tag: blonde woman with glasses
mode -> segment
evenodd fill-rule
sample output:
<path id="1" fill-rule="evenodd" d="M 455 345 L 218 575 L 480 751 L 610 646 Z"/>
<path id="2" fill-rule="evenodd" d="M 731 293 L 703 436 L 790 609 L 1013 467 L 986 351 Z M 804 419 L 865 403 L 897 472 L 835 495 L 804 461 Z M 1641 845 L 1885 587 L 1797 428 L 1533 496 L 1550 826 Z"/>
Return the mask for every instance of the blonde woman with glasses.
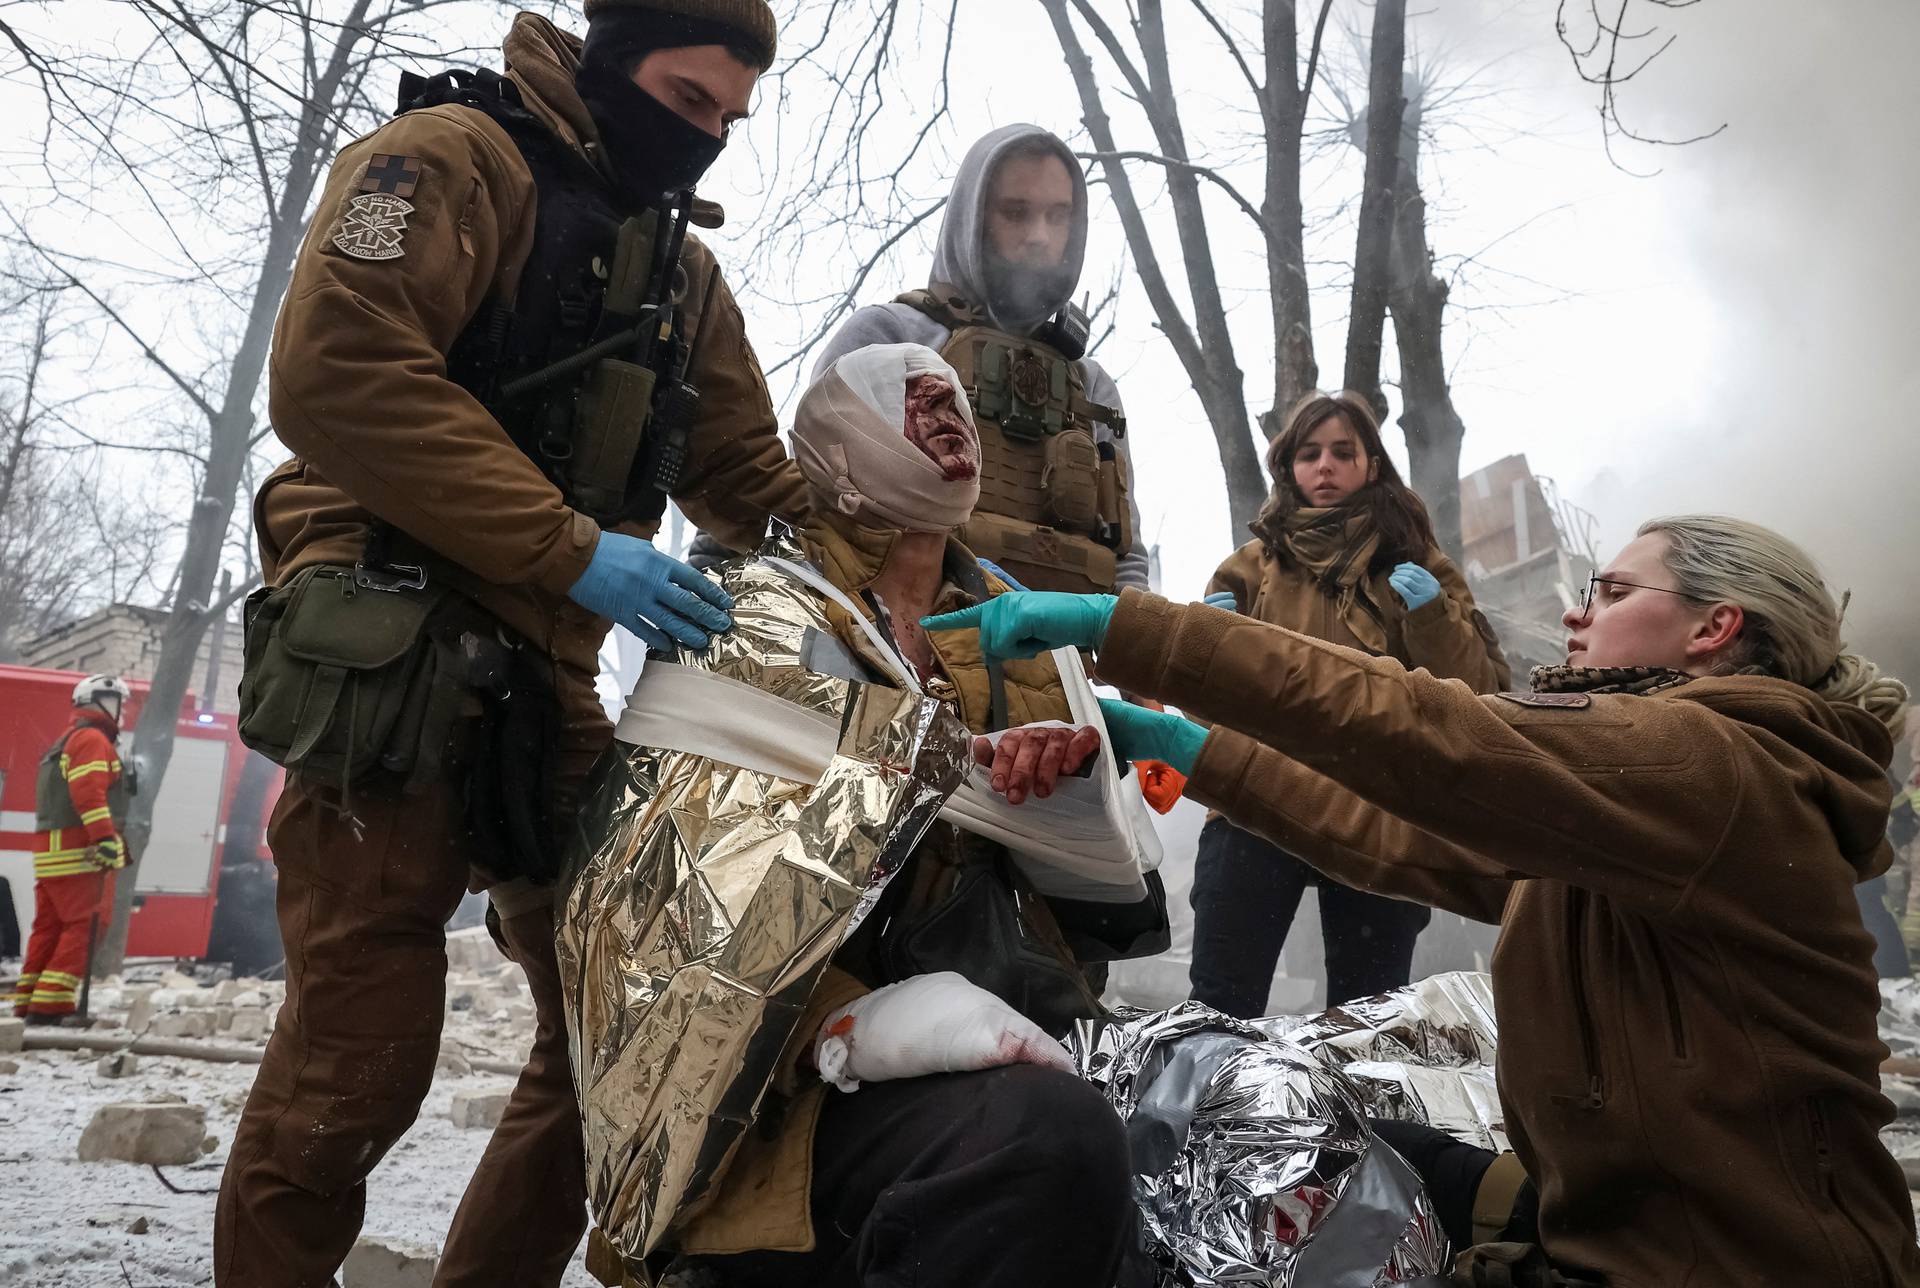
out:
<path id="1" fill-rule="evenodd" d="M 1500 1024 L 1499 1086 L 1515 1157 L 1506 1161 L 1421 1132 L 1388 1131 L 1426 1176 L 1441 1219 L 1458 1245 L 1500 1240 L 1463 1256 L 1460 1283 L 1604 1283 L 1614 1288 L 1757 1285 L 1881 1288 L 1920 1284 L 1920 1258 L 1905 1178 L 1877 1135 L 1894 1114 L 1880 1090 L 1874 946 L 1855 905 L 1854 886 L 1887 870 L 1888 763 L 1906 713 L 1907 689 L 1841 642 L 1840 608 L 1807 555 L 1776 533 L 1740 520 L 1699 516 L 1649 522 L 1566 615 L 1568 663 L 1534 672 L 1531 692 L 1483 696 L 1401 665 L 1201 605 L 1177 605 L 1133 591 L 1118 599 L 1014 594 L 939 621 L 976 624 L 991 655 L 1072 644 L 1094 648 L 1102 679 L 1215 722 L 1211 730 L 1139 708 L 1109 708 L 1106 733 L 1121 759 L 1157 757 L 1190 774 L 1189 794 L 1349 885 L 1450 909 L 1503 926 L 1491 972 Z M 1018 747 L 1001 741 L 994 777 L 1016 787 Z"/>

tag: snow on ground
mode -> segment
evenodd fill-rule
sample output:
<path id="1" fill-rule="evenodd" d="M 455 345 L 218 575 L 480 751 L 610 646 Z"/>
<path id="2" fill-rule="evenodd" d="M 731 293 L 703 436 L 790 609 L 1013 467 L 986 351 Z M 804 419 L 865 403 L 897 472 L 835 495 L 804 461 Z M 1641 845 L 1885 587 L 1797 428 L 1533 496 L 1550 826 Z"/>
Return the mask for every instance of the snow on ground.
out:
<path id="1" fill-rule="evenodd" d="M 27 1288 L 189 1288 L 210 1283 L 214 1192 L 256 1067 L 141 1054 L 133 1074 L 110 1080 L 95 1070 L 100 1053 L 33 1050 L 2 1057 L 18 1067 L 0 1075 L 0 1286 Z M 415 1125 L 372 1174 L 363 1235 L 417 1247 L 437 1248 L 489 1132 L 456 1128 L 447 1116 L 455 1092 L 506 1091 L 513 1081 L 509 1074 L 465 1070 L 455 1058 L 440 1073 Z M 532 1012 L 519 972 L 494 954 L 484 932 L 450 936 L 449 1012 L 443 1048 L 476 1059 L 519 1060 L 532 1033 Z M 158 1033 L 204 1011 L 213 1036 L 180 1040 L 224 1046 L 248 1045 L 249 1009 L 272 1013 L 280 987 L 248 981 L 215 988 L 154 970 L 143 1009 L 137 980 L 101 988 L 95 998 L 103 1035 L 130 1041 L 129 1007 L 144 1031 Z M 95 1109 L 108 1103 L 168 1097 L 203 1106 L 215 1148 L 195 1164 L 165 1169 L 165 1182 L 148 1167 L 118 1162 L 79 1163 L 76 1146 Z M 1920 980 L 1883 984 L 1882 1033 L 1898 1058 L 1920 1058 Z M 1890 1076 L 1882 1081 L 1901 1115 L 1884 1136 L 1912 1182 L 1920 1180 L 1920 1082 Z M 576 1261 L 564 1288 L 593 1288 L 594 1281 Z"/>
<path id="2" fill-rule="evenodd" d="M 183 1288 L 211 1283 L 211 1245 L 215 1194 L 240 1113 L 258 1066 L 141 1055 L 133 1075 L 109 1080 L 95 1071 L 101 1052 L 28 1051 L 0 1057 L 17 1063 L 17 1072 L 0 1075 L 0 1285 L 23 1288 Z M 441 1070 L 414 1126 L 381 1163 L 369 1183 L 363 1234 L 437 1249 L 490 1132 L 455 1128 L 447 1114 L 455 1091 L 508 1091 L 514 1079 L 506 1074 Z M 173 1194 L 150 1167 L 120 1162 L 79 1163 L 77 1142 L 96 1108 L 107 1103 L 156 1099 L 170 1093 L 207 1109 L 207 1131 L 218 1145 L 196 1164 L 163 1169 L 167 1180 L 188 1193 Z M 472 1056 L 513 1060 L 532 1035 L 531 1012 L 506 1000 L 525 991 L 516 968 L 489 962 L 464 976 L 478 983 L 477 1000 L 450 1014 L 445 1046 Z M 105 988 L 94 1014 L 124 1020 L 123 990 Z M 576 1260 L 564 1288 L 594 1288 L 596 1282 Z M 206 1045 L 249 1045 L 217 1032 Z M 461 965 L 456 959 L 452 996 L 460 997 Z M 211 1008 L 212 989 L 202 989 L 200 1001 Z M 130 1041 L 131 1032 L 106 1030 Z"/>

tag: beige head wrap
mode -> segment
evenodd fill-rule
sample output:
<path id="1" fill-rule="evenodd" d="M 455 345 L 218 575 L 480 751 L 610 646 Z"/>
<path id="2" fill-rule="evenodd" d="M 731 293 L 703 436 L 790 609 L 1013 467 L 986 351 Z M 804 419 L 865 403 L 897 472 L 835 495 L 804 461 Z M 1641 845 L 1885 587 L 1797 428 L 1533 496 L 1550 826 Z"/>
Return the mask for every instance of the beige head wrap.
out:
<path id="1" fill-rule="evenodd" d="M 968 520 L 981 492 L 978 478 L 950 482 L 926 454 L 905 436 L 906 385 L 913 376 L 940 375 L 955 387 L 957 409 L 970 427 L 974 417 L 956 372 L 930 348 L 916 344 L 872 345 L 843 355 L 814 382 L 799 402 L 791 435 L 794 457 L 817 501 L 871 526 L 904 531 L 945 532 Z"/>

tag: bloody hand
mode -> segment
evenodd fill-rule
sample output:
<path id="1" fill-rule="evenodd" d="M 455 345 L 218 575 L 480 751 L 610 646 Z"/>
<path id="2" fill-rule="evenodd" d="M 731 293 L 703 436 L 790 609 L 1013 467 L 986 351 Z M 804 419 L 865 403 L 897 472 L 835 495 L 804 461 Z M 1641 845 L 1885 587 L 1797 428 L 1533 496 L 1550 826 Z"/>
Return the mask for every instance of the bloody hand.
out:
<path id="1" fill-rule="evenodd" d="M 1022 804 L 1030 794 L 1043 800 L 1052 793 L 1060 774 L 1077 774 L 1101 748 L 1100 731 L 1092 728 L 1027 727 L 1010 730 L 1001 737 L 997 747 L 986 738 L 975 738 L 973 749 L 975 762 L 990 769 L 991 789 L 1005 796 L 1010 804 Z"/>

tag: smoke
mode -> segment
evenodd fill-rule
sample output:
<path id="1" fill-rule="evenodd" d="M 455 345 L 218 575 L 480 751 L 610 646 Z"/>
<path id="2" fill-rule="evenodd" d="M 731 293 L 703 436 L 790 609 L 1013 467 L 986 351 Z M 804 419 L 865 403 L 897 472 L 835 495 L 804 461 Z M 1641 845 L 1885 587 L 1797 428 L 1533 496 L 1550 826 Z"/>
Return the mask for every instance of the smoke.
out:
<path id="1" fill-rule="evenodd" d="M 1569 493 L 1601 518 L 1605 559 L 1646 516 L 1678 512 L 1727 512 L 1775 527 L 1815 555 L 1836 595 L 1853 590 L 1844 630 L 1851 646 L 1920 687 L 1920 604 L 1913 567 L 1920 552 L 1920 434 L 1912 423 L 1920 381 L 1912 340 L 1920 307 L 1919 168 L 1915 163 L 1920 101 L 1909 64 L 1920 39 L 1920 7 L 1904 0 L 1814 6 L 1795 0 L 1708 0 L 1678 11 L 1635 4 L 1627 24 L 1657 25 L 1677 41 L 1651 69 L 1619 90 L 1621 115 L 1640 133 L 1679 139 L 1727 122 L 1719 137 L 1678 149 L 1619 144 L 1621 163 L 1660 174 L 1619 183 L 1617 202 L 1653 205 L 1642 263 L 1670 292 L 1657 298 L 1694 300 L 1679 317 L 1647 314 L 1577 354 L 1577 384 L 1548 391 L 1585 430 L 1577 466 L 1561 468 Z M 1468 41 L 1525 40 L 1531 53 L 1554 57 L 1568 119 L 1598 136 L 1598 90 L 1578 82 L 1538 6 L 1489 5 L 1456 19 L 1451 35 Z M 1543 454 L 1550 421 L 1525 450 Z M 1665 350 L 1633 331 L 1661 333 Z"/>
<path id="2" fill-rule="evenodd" d="M 1818 557 L 1834 591 L 1854 590 L 1846 624 L 1851 644 L 1920 686 L 1920 608 L 1913 562 L 1920 549 L 1920 440 L 1912 423 L 1920 379 L 1912 345 L 1920 299 L 1920 245 L 1913 232 L 1920 194 L 1911 52 L 1920 42 L 1920 10 L 1903 0 L 1844 6 L 1807 5 L 1790 0 L 1708 0 L 1681 36 L 1690 44 L 1683 75 L 1668 75 L 1646 103 L 1660 129 L 1682 130 L 1686 121 L 1725 119 L 1730 127 L 1718 138 L 1689 149 L 1675 204 L 1680 232 L 1716 302 L 1711 368 L 1699 374 L 1706 417 L 1690 434 L 1676 436 L 1671 460 L 1641 462 L 1637 482 L 1652 510 L 1709 509 L 1735 513 L 1777 527 Z"/>

